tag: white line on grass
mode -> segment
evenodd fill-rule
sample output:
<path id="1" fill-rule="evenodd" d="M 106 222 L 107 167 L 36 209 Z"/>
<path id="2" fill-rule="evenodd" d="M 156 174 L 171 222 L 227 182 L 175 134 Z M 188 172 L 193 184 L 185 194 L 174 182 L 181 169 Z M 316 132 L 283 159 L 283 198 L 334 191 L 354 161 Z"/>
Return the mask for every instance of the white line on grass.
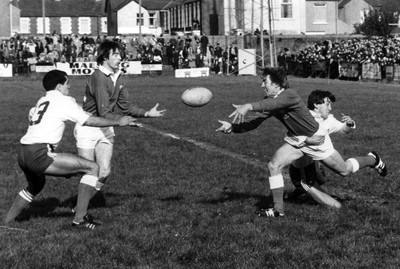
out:
<path id="1" fill-rule="evenodd" d="M 264 170 L 264 171 L 268 173 L 267 164 L 255 159 L 250 158 L 244 155 L 235 153 L 230 151 L 205 142 L 196 141 L 196 140 L 170 133 L 167 133 L 163 131 L 147 125 L 143 125 L 143 128 L 154 132 L 166 137 L 169 137 L 174 139 L 181 140 L 191 143 L 203 149 L 214 152 L 231 157 L 242 162 Z M 342 192 L 342 195 L 345 195 L 351 199 L 356 199 L 358 198 L 371 201 L 373 203 L 385 204 L 387 201 L 382 199 L 370 197 L 360 194 L 355 194 L 350 191 L 344 189 L 340 187 L 337 188 Z M 289 180 L 289 174 L 284 172 L 283 176 Z"/>
<path id="2" fill-rule="evenodd" d="M 14 228 L 6 226 L 0 226 L 0 228 L 4 228 L 4 229 L 17 231 L 24 232 L 28 232 L 28 230 L 16 228 Z"/>
<path id="3" fill-rule="evenodd" d="M 220 153 L 218 154 L 226 155 L 233 158 L 241 161 L 245 163 L 261 169 L 265 171 L 268 171 L 267 167 L 266 169 L 267 164 L 255 159 L 250 158 L 244 155 L 235 153 L 225 149 L 216 146 L 205 142 L 201 142 L 196 140 L 170 133 L 167 133 L 163 131 L 147 125 L 143 125 L 143 128 L 157 133 L 163 136 L 169 137 L 174 139 L 181 140 L 191 143 L 203 149 L 210 151 Z"/>

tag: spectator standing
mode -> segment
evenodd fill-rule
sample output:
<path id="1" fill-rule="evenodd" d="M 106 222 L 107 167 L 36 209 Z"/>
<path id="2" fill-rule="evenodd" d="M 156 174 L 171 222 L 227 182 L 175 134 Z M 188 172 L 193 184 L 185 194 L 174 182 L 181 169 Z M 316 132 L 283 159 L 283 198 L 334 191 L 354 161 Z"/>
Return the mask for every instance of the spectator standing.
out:
<path id="1" fill-rule="evenodd" d="M 280 51 L 279 55 L 277 57 L 277 62 L 279 67 L 281 67 L 286 71 L 287 71 L 286 60 L 286 56 L 284 51 Z"/>
<path id="2" fill-rule="evenodd" d="M 208 55 L 207 54 L 207 49 L 209 42 L 209 40 L 205 33 L 206 32 L 203 32 L 201 38 L 200 37 L 201 51 L 204 56 Z"/>
<path id="3" fill-rule="evenodd" d="M 84 52 L 86 48 L 86 45 L 91 43 L 89 41 L 89 36 L 88 38 L 87 34 L 82 34 L 84 35 L 80 38 L 81 44 L 81 51 Z"/>
<path id="4" fill-rule="evenodd" d="M 216 74 L 222 74 L 222 68 L 223 68 L 222 64 L 223 50 L 218 42 L 216 45 L 214 49 L 214 70 Z"/>
<path id="5" fill-rule="evenodd" d="M 233 62 L 234 61 L 237 56 L 238 58 L 238 49 L 235 43 L 231 43 L 231 45 L 229 49 L 229 61 Z"/>
<path id="6" fill-rule="evenodd" d="M 36 52 L 36 56 L 37 56 L 44 52 L 45 51 L 45 47 L 43 41 L 38 37 L 36 37 L 35 41 L 34 41 L 36 45 L 35 52 Z"/>

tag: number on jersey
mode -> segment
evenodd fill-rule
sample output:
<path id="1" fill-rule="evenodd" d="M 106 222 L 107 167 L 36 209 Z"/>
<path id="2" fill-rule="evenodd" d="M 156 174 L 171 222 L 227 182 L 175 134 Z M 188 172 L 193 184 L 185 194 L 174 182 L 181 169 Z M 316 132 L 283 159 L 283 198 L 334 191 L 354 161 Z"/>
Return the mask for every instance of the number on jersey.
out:
<path id="1" fill-rule="evenodd" d="M 30 125 L 35 125 L 40 123 L 42 119 L 44 114 L 46 111 L 48 107 L 50 102 L 48 101 L 47 101 L 40 104 L 34 108 L 32 108 L 29 114 L 30 121 Z"/>

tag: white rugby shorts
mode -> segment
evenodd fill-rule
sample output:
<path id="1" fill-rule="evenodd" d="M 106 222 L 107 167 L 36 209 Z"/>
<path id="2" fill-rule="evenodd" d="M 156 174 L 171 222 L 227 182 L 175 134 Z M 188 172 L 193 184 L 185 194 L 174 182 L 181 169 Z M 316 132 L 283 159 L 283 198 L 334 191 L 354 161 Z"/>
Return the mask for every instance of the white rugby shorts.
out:
<path id="1" fill-rule="evenodd" d="M 98 143 L 104 143 L 112 145 L 114 144 L 114 139 L 115 135 L 113 127 L 99 127 L 83 126 L 79 124 L 75 124 L 74 134 L 76 141 L 77 148 L 86 149 L 94 149 Z"/>
<path id="2" fill-rule="evenodd" d="M 314 160 L 323 160 L 327 158 L 335 152 L 333 145 L 330 147 L 326 147 L 325 143 L 319 146 L 306 146 L 299 148 L 304 154 L 310 157 Z"/>

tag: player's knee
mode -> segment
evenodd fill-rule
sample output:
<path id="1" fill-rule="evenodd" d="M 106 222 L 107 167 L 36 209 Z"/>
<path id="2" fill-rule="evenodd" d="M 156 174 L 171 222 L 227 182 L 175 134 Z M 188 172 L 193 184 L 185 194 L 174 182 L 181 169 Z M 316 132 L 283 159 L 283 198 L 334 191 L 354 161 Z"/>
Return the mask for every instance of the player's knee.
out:
<path id="1" fill-rule="evenodd" d="M 84 172 L 86 174 L 96 175 L 96 177 L 99 173 L 99 167 L 97 163 L 93 161 L 86 160 L 81 164 L 82 168 L 82 172 Z"/>
<path id="2" fill-rule="evenodd" d="M 111 168 L 100 168 L 99 175 L 99 177 L 100 181 L 104 183 L 110 174 L 111 172 Z"/>
<path id="3" fill-rule="evenodd" d="M 352 171 L 351 169 L 347 169 L 342 171 L 341 172 L 340 170 L 339 175 L 343 177 L 347 177 Z"/>
<path id="4" fill-rule="evenodd" d="M 277 174 L 281 173 L 282 169 L 282 166 L 275 162 L 271 161 L 268 164 L 268 168 L 271 174 Z"/>

